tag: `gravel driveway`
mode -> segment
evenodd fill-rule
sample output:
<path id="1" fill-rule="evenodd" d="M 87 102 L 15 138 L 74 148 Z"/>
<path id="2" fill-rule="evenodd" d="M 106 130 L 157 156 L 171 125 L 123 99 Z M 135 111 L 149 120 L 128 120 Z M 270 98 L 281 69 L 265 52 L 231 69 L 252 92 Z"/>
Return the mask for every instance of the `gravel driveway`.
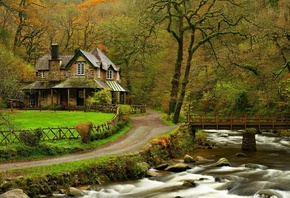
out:
<path id="1" fill-rule="evenodd" d="M 133 123 L 131 130 L 119 139 L 113 142 L 104 145 L 99 148 L 90 151 L 85 153 L 77 154 L 71 154 L 63 156 L 53 158 L 37 160 L 33 161 L 21 162 L 6 163 L 0 164 L 0 170 L 9 170 L 28 167 L 42 166 L 62 163 L 65 162 L 69 162 L 99 157 L 99 156 L 108 155 L 134 153 L 139 151 L 143 147 L 147 144 L 148 140 L 152 138 L 173 130 L 176 126 L 167 126 L 159 119 L 162 114 L 154 111 L 149 111 L 146 115 L 140 116 L 132 117 Z"/>

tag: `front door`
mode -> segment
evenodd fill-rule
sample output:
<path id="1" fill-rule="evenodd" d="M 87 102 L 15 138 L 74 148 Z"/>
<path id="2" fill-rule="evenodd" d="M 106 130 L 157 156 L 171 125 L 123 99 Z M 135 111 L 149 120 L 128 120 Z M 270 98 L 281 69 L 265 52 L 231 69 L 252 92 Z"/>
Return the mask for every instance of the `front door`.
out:
<path id="1" fill-rule="evenodd" d="M 84 90 L 83 89 L 81 90 L 77 90 L 77 106 L 84 106 Z"/>
<path id="2" fill-rule="evenodd" d="M 38 96 L 35 92 L 33 95 L 32 93 L 29 97 L 29 107 L 35 108 L 36 106 L 37 108 L 37 104 L 38 98 L 37 96 Z"/>

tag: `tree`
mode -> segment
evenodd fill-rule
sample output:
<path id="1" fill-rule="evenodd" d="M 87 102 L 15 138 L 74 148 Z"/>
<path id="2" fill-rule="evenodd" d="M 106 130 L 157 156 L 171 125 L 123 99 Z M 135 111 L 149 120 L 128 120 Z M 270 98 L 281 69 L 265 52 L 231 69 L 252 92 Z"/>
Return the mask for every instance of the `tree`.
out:
<path id="1" fill-rule="evenodd" d="M 0 74 L 0 94 L 3 100 L 4 101 L 5 101 L 10 98 L 20 98 L 21 94 L 20 92 L 21 82 L 24 82 L 33 79 L 34 75 L 35 75 L 32 67 L 24 62 L 22 59 L 15 57 L 13 53 L 5 48 L 3 45 L 0 45 L 0 65 L 2 65 L 2 71 Z"/>
<path id="2" fill-rule="evenodd" d="M 158 65 L 156 57 L 160 56 L 160 53 L 163 49 L 162 43 L 157 37 L 158 32 L 155 32 L 156 28 L 151 20 L 147 20 L 148 15 L 145 14 L 146 2 L 148 1 L 138 1 L 128 0 L 112 4 L 110 7 L 114 14 L 110 19 L 101 23 L 100 28 L 100 32 L 104 35 L 101 41 L 107 51 L 114 62 L 121 67 L 122 82 L 124 83 L 128 89 L 132 91 L 133 99 L 135 102 L 142 103 L 152 101 L 151 92 L 154 88 L 157 74 L 156 71 L 156 67 L 163 63 L 158 60 L 159 64 Z"/>
<path id="3" fill-rule="evenodd" d="M 242 32 L 237 30 L 236 28 L 243 18 L 243 16 L 231 16 L 224 7 L 231 7 L 235 8 L 237 5 L 232 1 L 224 1 L 222 2 L 214 0 L 207 1 L 207 0 L 196 1 L 180 0 L 171 0 L 165 1 L 155 0 L 152 6 L 153 10 L 159 12 L 163 11 L 165 13 L 165 17 L 160 20 L 162 21 L 167 20 L 167 30 L 174 38 L 178 44 L 174 74 L 171 83 L 172 83 L 170 104 L 171 112 L 172 112 L 174 106 L 173 122 L 177 124 L 183 103 L 186 91 L 186 87 L 189 81 L 189 75 L 192 68 L 192 60 L 195 53 L 203 46 L 207 44 L 215 55 L 215 49 L 213 43 L 218 41 L 223 42 L 221 39 L 225 35 L 242 35 Z M 180 81 L 183 62 L 185 65 L 183 78 L 181 83 Z M 187 49 L 186 59 L 184 55 L 185 46 Z"/>

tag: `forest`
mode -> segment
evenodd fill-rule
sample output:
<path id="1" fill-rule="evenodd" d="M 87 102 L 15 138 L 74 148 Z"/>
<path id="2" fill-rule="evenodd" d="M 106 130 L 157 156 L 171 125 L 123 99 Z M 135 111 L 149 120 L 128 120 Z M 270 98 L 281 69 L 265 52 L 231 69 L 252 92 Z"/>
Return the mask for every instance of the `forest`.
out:
<path id="1" fill-rule="evenodd" d="M 61 54 L 73 54 L 76 49 L 90 51 L 97 46 L 103 50 L 111 60 L 121 68 L 122 83 L 131 91 L 133 104 L 145 104 L 150 107 L 160 109 L 171 115 L 174 123 L 184 119 L 184 113 L 190 108 L 195 112 L 235 113 L 255 113 L 266 114 L 289 113 L 290 75 L 290 1 L 284 0 L 131 0 L 0 0 L 0 65 L 2 69 L 0 76 L 0 94 L 3 107 L 8 98 L 21 98 L 20 88 L 23 83 L 32 81 L 35 77 L 34 66 L 39 58 L 45 54 L 50 53 L 50 47 L 52 43 L 58 43 Z"/>

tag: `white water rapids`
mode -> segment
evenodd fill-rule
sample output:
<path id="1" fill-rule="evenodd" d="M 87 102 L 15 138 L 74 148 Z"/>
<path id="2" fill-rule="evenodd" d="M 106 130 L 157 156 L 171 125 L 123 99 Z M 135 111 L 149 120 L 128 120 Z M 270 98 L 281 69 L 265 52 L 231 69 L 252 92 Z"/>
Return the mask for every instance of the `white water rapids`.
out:
<path id="1" fill-rule="evenodd" d="M 222 131 L 208 130 L 208 140 L 216 143 L 217 148 L 211 149 L 202 149 L 190 155 L 194 157 L 201 156 L 209 161 L 190 164 L 192 168 L 186 171 L 179 173 L 166 173 L 161 176 L 126 182 L 113 183 L 106 185 L 95 186 L 94 190 L 83 190 L 86 194 L 83 198 L 166 198 L 246 198 L 290 198 L 290 139 L 272 134 L 266 133 L 256 135 L 257 152 L 243 152 L 248 156 L 243 158 L 234 156 L 240 152 L 242 137 L 240 132 L 228 131 Z M 212 164 L 222 157 L 227 158 L 232 165 L 229 167 L 213 167 Z M 249 163 L 256 164 L 256 168 L 249 168 L 244 165 Z M 189 187 L 184 185 L 184 181 L 189 181 L 195 185 Z M 57 197 L 66 197 L 63 195 L 54 195 Z M 273 194 L 266 196 L 267 193 Z"/>

